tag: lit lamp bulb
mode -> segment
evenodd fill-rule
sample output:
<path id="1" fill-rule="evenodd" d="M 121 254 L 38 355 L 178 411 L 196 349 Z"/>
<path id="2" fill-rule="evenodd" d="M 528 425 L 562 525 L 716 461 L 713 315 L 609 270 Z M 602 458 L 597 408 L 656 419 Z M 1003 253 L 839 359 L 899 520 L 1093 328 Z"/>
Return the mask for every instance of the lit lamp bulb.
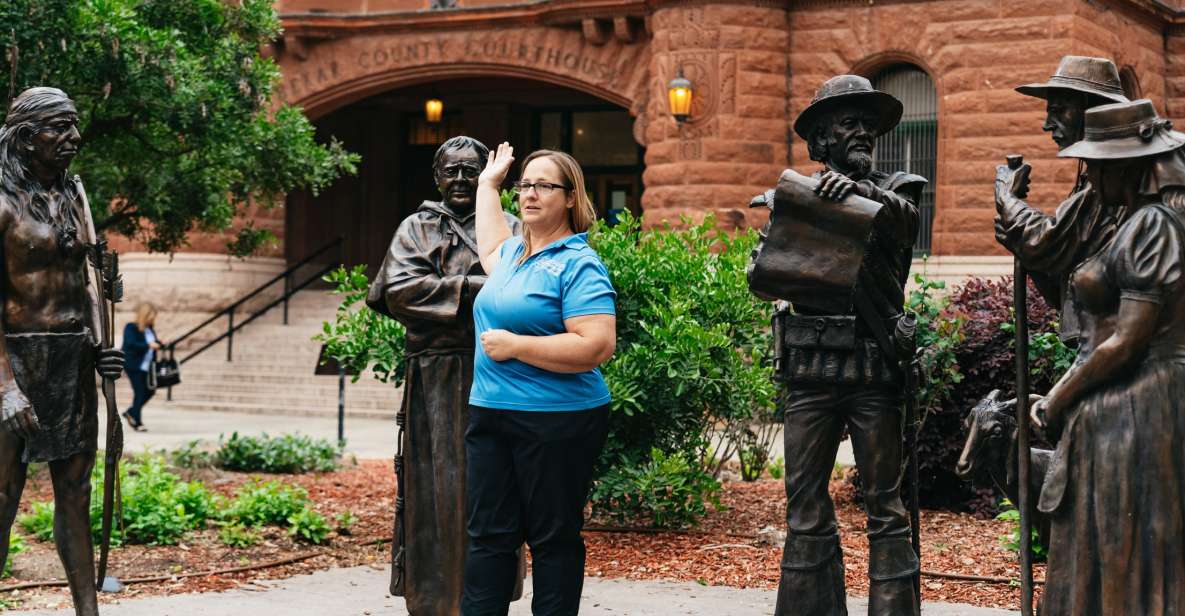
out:
<path id="1" fill-rule="evenodd" d="M 682 69 L 679 68 L 676 78 L 670 81 L 668 88 L 668 96 L 670 111 L 673 116 L 679 124 L 689 119 L 693 96 L 692 83 L 683 76 Z"/>
<path id="2" fill-rule="evenodd" d="M 441 100 L 434 98 L 425 101 L 425 114 L 427 122 L 432 123 L 437 123 L 441 120 L 443 109 L 443 104 Z"/>

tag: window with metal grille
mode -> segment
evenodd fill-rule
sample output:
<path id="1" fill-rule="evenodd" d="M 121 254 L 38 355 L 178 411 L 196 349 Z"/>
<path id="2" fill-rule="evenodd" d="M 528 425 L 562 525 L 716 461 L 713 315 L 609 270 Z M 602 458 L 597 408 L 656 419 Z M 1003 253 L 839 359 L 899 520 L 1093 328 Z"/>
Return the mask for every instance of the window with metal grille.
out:
<path id="1" fill-rule="evenodd" d="M 920 224 L 914 250 L 916 257 L 930 254 L 935 205 L 935 186 L 937 143 L 937 104 L 935 87 L 928 74 L 915 66 L 907 64 L 896 64 L 882 71 L 871 80 L 875 88 L 893 95 L 903 103 L 904 109 L 901 121 L 895 129 L 878 138 L 874 152 L 874 164 L 876 169 L 886 172 L 903 171 L 919 175 L 928 180 L 919 203 Z"/>

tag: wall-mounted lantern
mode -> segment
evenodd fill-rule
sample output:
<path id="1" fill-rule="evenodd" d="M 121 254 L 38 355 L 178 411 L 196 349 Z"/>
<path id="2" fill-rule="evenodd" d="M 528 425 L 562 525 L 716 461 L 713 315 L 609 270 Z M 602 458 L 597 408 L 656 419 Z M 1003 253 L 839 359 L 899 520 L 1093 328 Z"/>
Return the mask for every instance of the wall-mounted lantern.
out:
<path id="1" fill-rule="evenodd" d="M 425 114 L 427 122 L 432 123 L 438 123 L 441 121 L 443 110 L 443 105 L 442 101 L 436 98 L 430 98 L 425 103 Z"/>
<path id="2" fill-rule="evenodd" d="M 669 82 L 668 89 L 668 96 L 670 111 L 677 122 L 681 124 L 689 118 L 693 96 L 693 90 L 692 83 L 683 76 L 682 66 L 678 68 L 676 77 Z"/>

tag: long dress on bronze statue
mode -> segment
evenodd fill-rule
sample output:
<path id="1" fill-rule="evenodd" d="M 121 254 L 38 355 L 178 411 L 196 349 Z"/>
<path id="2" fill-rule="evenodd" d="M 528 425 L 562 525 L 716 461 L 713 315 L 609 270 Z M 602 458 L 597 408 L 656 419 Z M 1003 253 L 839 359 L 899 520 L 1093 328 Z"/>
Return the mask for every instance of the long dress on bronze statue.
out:
<path id="1" fill-rule="evenodd" d="M 403 453 L 404 506 L 401 533 L 397 532 L 392 551 L 392 594 L 404 597 L 411 616 L 455 616 L 459 614 L 464 556 L 466 551 L 464 434 L 468 423 L 468 400 L 473 371 L 474 333 L 471 305 L 486 277 L 477 256 L 474 211 L 456 212 L 439 202 L 425 202 L 397 229 L 381 268 L 370 289 L 366 303 L 373 309 L 400 321 L 407 328 L 406 347 L 407 360 L 401 413 L 405 422 Z M 520 221 L 507 214 L 511 227 L 517 234 Z"/>
<path id="2" fill-rule="evenodd" d="M 1065 425 L 1040 497 L 1039 509 L 1052 513 L 1051 545 L 1043 612 L 1045 616 L 1168 616 L 1185 614 L 1185 280 L 1181 279 L 1185 261 L 1185 199 L 1171 194 L 1168 205 L 1157 204 L 1141 207 L 1121 226 L 1112 242 L 1076 269 L 1070 279 L 1071 298 L 1084 326 L 1080 357 L 1110 334 L 1121 299 L 1159 303 L 1161 309 L 1156 334 L 1134 366 L 1080 398 L 1066 414 Z"/>

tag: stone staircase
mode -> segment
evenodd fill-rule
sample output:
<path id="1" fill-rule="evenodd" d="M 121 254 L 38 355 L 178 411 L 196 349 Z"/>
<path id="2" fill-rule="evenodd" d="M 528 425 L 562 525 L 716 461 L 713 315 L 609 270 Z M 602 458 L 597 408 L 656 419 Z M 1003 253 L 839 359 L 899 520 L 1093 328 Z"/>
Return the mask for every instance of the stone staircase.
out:
<path id="1" fill-rule="evenodd" d="M 172 401 L 166 401 L 165 391 L 160 389 L 149 405 L 153 414 L 171 409 L 195 411 L 215 411 L 259 414 L 336 417 L 338 402 L 338 377 L 313 375 L 320 345 L 311 338 L 320 332 L 324 321 L 332 318 L 340 298 L 321 289 L 307 289 L 290 298 L 288 326 L 282 323 L 282 306 L 277 306 L 236 333 L 233 342 L 233 361 L 226 361 L 226 341 L 220 342 L 181 366 L 182 383 L 173 388 Z M 369 375 L 364 375 L 355 383 L 346 378 L 345 413 L 352 417 L 393 418 L 401 398 L 401 391 L 391 385 L 380 383 Z M 117 384 L 119 405 L 125 408 L 132 398 L 131 389 L 125 378 Z M 208 340 L 226 330 L 223 318 L 210 326 L 203 339 Z M 160 334 L 164 339 L 182 333 L 162 330 Z M 178 349 L 178 358 L 188 353 L 185 349 Z"/>

